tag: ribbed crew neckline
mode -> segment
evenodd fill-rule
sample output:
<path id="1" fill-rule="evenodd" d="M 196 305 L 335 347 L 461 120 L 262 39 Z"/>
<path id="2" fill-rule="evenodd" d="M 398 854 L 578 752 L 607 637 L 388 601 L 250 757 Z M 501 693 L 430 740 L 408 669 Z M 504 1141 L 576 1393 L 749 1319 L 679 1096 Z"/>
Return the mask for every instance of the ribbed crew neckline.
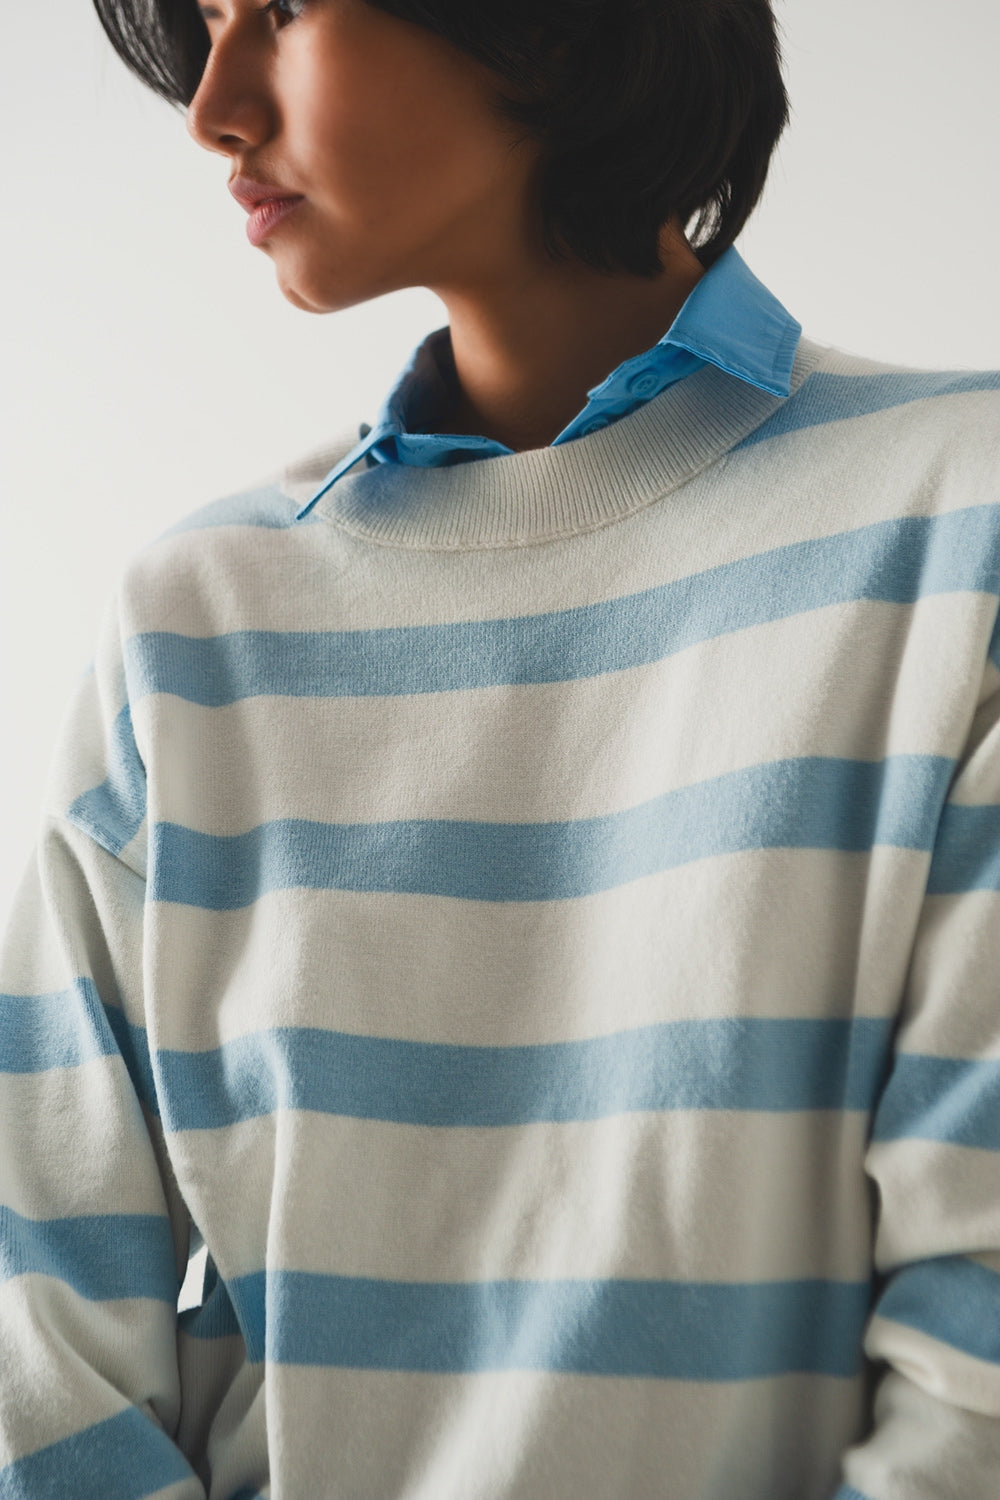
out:
<path id="1" fill-rule="evenodd" d="M 630 415 L 601 430 L 568 443 L 436 468 L 389 464 L 367 469 L 362 462 L 346 473 L 314 509 L 312 519 L 322 518 L 357 536 L 382 545 L 423 550 L 467 550 L 535 545 L 594 530 L 621 520 L 675 490 L 718 459 L 782 407 L 821 362 L 828 349 L 802 337 L 796 354 L 788 399 L 773 395 L 710 364 L 674 385 Z M 326 449 L 311 463 L 308 458 L 284 472 L 282 486 L 293 499 L 323 473 L 331 455 Z"/>

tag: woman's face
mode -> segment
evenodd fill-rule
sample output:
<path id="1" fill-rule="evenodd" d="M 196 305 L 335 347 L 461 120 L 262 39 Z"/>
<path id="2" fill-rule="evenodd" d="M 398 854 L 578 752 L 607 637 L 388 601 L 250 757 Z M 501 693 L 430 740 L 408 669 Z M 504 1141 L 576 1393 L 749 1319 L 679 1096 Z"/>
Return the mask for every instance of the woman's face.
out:
<path id="1" fill-rule="evenodd" d="M 501 83 L 489 70 L 433 34 L 355 0 L 215 0 L 200 7 L 213 42 L 204 75 L 187 112 L 188 129 L 198 144 L 230 158 L 230 176 L 256 179 L 282 195 L 301 194 L 305 199 L 268 231 L 260 246 L 273 257 L 281 290 L 294 305 L 317 312 L 342 309 L 409 285 L 452 289 L 507 276 L 531 239 L 528 186 L 538 151 L 489 108 Z"/>

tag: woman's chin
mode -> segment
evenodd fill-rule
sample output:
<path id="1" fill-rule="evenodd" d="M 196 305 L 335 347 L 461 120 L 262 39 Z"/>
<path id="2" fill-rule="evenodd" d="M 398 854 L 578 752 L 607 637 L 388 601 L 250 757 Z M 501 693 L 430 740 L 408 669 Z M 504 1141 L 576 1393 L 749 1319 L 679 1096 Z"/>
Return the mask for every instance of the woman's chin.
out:
<path id="1" fill-rule="evenodd" d="M 285 284 L 279 276 L 279 288 L 287 301 L 300 310 L 314 312 L 321 310 L 308 301 L 294 286 Z"/>
<path id="2" fill-rule="evenodd" d="M 337 312 L 367 301 L 378 295 L 378 291 L 368 284 L 356 285 L 349 276 L 331 273 L 328 267 L 325 274 L 319 274 L 299 257 L 279 254 L 274 257 L 278 286 L 286 300 L 300 310 L 319 314 Z"/>

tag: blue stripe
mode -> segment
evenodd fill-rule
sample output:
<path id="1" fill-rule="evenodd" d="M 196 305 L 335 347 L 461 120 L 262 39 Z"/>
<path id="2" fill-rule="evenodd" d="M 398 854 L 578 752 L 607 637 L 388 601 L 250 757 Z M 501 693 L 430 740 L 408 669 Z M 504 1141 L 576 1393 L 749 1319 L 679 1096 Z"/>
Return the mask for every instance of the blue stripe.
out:
<path id="1" fill-rule="evenodd" d="M 270 891 L 298 888 L 433 895 L 455 899 L 496 902 L 569 900 L 601 892 L 701 859 L 770 848 L 802 848 L 865 852 L 879 844 L 930 851 L 955 763 L 941 756 L 901 755 L 874 762 L 815 757 L 793 759 L 752 766 L 682 788 L 621 812 L 580 820 L 509 824 L 421 819 L 365 824 L 330 824 L 300 820 L 275 820 L 241 835 L 213 836 L 170 823 L 158 823 L 151 831 L 148 899 L 219 911 L 245 908 Z"/>
<path id="2" fill-rule="evenodd" d="M 66 990 L 41 994 L 0 994 L 0 1074 L 32 1074 L 58 1068 L 77 1067 L 98 1058 L 121 1054 L 136 1093 L 154 1113 L 157 1108 L 146 1030 L 130 1024 L 121 1009 L 103 1004 L 92 979 L 80 976 Z"/>
<path id="3" fill-rule="evenodd" d="M 974 890 L 1000 890 L 1000 805 L 962 805 L 950 803 L 943 808 L 937 843 L 929 874 L 927 890 L 930 895 L 954 894 Z"/>
<path id="4" fill-rule="evenodd" d="M 176 1305 L 178 1285 L 170 1220 L 164 1216 L 119 1214 L 92 1215 L 42 1220 L 27 1219 L 0 1204 L 0 1283 L 21 1275 L 38 1274 L 59 1279 L 90 1302 L 146 1297 Z"/>
<path id="5" fill-rule="evenodd" d="M 118 1048 L 123 1058 L 134 1089 L 138 1097 L 154 1115 L 158 1115 L 159 1109 L 148 1044 L 148 1034 L 145 1028 L 130 1023 L 120 1009 L 106 1007 L 105 1013 Z"/>
<path id="6" fill-rule="evenodd" d="M 200 1306 L 188 1309 L 178 1315 L 178 1329 L 189 1337 L 201 1340 L 213 1340 L 237 1336 L 241 1333 L 240 1323 L 226 1284 L 219 1276 L 213 1262 L 209 1260 L 206 1269 L 206 1285 L 203 1291 L 203 1300 Z"/>
<path id="7" fill-rule="evenodd" d="M 17 1074 L 37 1073 L 54 1068 L 76 1067 L 102 1056 L 114 1055 L 117 1048 L 107 1015 L 92 980 L 82 976 L 65 990 L 39 994 L 0 994 L 0 1073 Z"/>
<path id="8" fill-rule="evenodd" d="M 184 1481 L 194 1481 L 191 1493 L 203 1493 L 203 1488 L 179 1450 L 155 1423 L 132 1406 L 114 1416 L 0 1468 L 0 1500 L 39 1500 L 43 1497 L 70 1497 L 74 1500 L 144 1500 L 168 1486 Z"/>
<path id="9" fill-rule="evenodd" d="M 899 1053 L 896 1058 L 875 1118 L 873 1139 L 881 1141 L 903 1138 L 915 1138 L 1000 1152 L 1000 1061 L 974 1061 Z"/>
<path id="10" fill-rule="evenodd" d="M 812 1280 L 745 1284 L 687 1283 L 648 1280 L 502 1281 L 450 1284 L 393 1282 L 283 1271 L 241 1278 L 240 1298 L 255 1322 L 248 1357 L 282 1364 L 451 1373 L 503 1370 L 537 1370 L 608 1377 L 725 1381 L 766 1378 L 797 1372 L 852 1378 L 862 1367 L 862 1335 L 871 1297 L 869 1284 Z"/>
<path id="11" fill-rule="evenodd" d="M 735 447 L 735 451 L 787 434 L 835 422 L 855 419 L 923 400 L 974 392 L 1000 390 L 1000 371 L 898 372 L 856 376 L 832 374 L 818 371 L 811 374 L 795 394 L 765 422 Z"/>
<path id="12" fill-rule="evenodd" d="M 989 659 L 996 668 L 1000 669 L 1000 612 L 996 618 L 987 653 Z"/>
<path id="13" fill-rule="evenodd" d="M 132 636 L 125 646 L 129 692 L 133 701 L 148 693 L 168 693 L 205 706 L 221 706 L 259 695 L 326 697 L 416 694 L 589 678 L 662 659 L 705 640 L 839 603 L 871 599 L 907 605 L 922 597 L 953 592 L 1000 593 L 1000 506 L 982 505 L 932 518 L 912 517 L 882 522 L 830 537 L 798 543 L 713 568 L 653 589 L 610 601 L 540 615 L 447 624 L 335 632 L 241 631 L 202 639 L 161 631 Z"/>
<path id="14" fill-rule="evenodd" d="M 982 1361 L 1000 1365 L 1000 1276 L 977 1262 L 961 1257 L 947 1257 L 907 1265 L 892 1276 L 875 1309 L 880 1317 L 908 1326 Z"/>
<path id="15" fill-rule="evenodd" d="M 833 1497 L 833 1500 L 869 1500 L 869 1497 L 851 1486 L 841 1486 Z"/>
<path id="16" fill-rule="evenodd" d="M 872 1109 L 888 1062 L 891 1021 L 731 1019 L 669 1022 L 587 1040 L 508 1047 L 462 1046 L 388 1039 L 309 1028 L 280 1028 L 249 1034 L 207 1052 L 163 1051 L 156 1054 L 167 1130 L 218 1129 L 284 1108 L 434 1127 L 498 1127 L 603 1119 L 624 1113 L 673 1110 L 795 1111 Z"/>
<path id="17" fill-rule="evenodd" d="M 146 772 L 135 742 L 129 706 L 125 705 L 117 716 L 111 730 L 108 752 L 108 773 L 105 781 L 78 797 L 67 811 L 67 818 L 90 835 L 115 856 L 135 837 L 146 814 Z"/>

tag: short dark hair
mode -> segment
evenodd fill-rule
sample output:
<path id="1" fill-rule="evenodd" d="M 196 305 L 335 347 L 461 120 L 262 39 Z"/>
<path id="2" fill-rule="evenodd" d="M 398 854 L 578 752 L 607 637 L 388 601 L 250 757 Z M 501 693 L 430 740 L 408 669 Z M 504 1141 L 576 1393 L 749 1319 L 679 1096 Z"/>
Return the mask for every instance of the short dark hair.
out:
<path id="1" fill-rule="evenodd" d="M 789 118 L 777 24 L 769 0 L 459 0 L 364 0 L 378 9 L 431 31 L 488 67 L 514 91 L 496 98 L 500 115 L 523 127 L 541 148 L 537 186 L 545 249 L 554 261 L 574 258 L 601 272 L 653 277 L 663 270 L 658 249 L 660 229 L 669 219 L 679 220 L 700 262 L 707 268 L 735 241 L 761 197 L 775 147 Z M 99 19 L 114 48 L 133 72 L 164 99 L 185 108 L 196 92 L 211 46 L 196 0 L 93 0 Z"/>

